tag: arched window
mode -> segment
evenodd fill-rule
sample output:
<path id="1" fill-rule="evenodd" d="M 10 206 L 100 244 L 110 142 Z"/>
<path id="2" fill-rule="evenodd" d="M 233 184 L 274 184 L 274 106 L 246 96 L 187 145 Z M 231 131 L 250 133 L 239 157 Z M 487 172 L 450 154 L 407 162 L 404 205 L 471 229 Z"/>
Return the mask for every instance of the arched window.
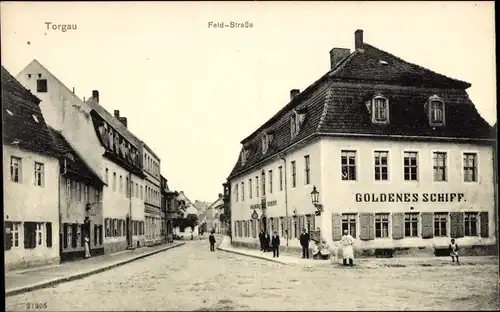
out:
<path id="1" fill-rule="evenodd" d="M 436 95 L 435 95 L 430 98 L 429 97 L 428 105 L 428 109 L 429 121 L 430 125 L 435 126 L 439 126 L 444 125 L 445 121 L 445 105 L 442 99 L 440 98 Z"/>
<path id="2" fill-rule="evenodd" d="M 388 99 L 379 94 L 374 97 L 372 103 L 373 106 L 372 111 L 372 121 L 375 123 L 388 123 L 389 121 L 389 103 Z"/>

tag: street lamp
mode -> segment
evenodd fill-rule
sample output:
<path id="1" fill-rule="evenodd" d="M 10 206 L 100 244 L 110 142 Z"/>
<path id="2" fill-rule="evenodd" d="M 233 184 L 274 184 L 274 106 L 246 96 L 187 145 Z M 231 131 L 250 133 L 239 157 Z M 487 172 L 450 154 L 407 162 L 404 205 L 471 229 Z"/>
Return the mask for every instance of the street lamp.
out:
<path id="1" fill-rule="evenodd" d="M 322 211 L 323 211 L 323 205 L 319 203 L 319 193 L 316 188 L 316 186 L 314 186 L 312 191 L 311 194 L 312 203 L 315 207 L 316 209 L 316 213 L 315 211 L 316 216 L 320 216 Z"/>

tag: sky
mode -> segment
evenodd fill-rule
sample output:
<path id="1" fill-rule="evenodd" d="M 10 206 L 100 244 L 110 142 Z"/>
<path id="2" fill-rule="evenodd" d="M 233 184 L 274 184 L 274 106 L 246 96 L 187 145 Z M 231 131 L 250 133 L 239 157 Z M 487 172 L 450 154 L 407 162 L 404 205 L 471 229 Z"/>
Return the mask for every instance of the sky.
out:
<path id="1" fill-rule="evenodd" d="M 304 89 L 328 71 L 330 66 L 329 51 L 334 47 L 353 49 L 355 29 L 364 29 L 364 41 L 405 60 L 472 84 L 468 92 L 482 117 L 491 124 L 496 123 L 496 100 L 494 2 L 445 2 L 135 2 L 1 2 L 1 51 L 2 65 L 15 76 L 35 58 L 80 97 L 88 98 L 96 88 L 100 93 L 100 103 L 110 112 L 119 108 L 121 116 L 128 117 L 128 128 L 161 158 L 161 172 L 168 180 L 170 189 L 183 190 L 191 200 L 215 201 L 238 157 L 242 140 L 249 135 L 288 103 L 291 89 Z M 253 28 L 210 28 L 209 21 L 251 23 Z M 76 25 L 76 29 L 63 32 L 50 28 L 57 24 Z"/>

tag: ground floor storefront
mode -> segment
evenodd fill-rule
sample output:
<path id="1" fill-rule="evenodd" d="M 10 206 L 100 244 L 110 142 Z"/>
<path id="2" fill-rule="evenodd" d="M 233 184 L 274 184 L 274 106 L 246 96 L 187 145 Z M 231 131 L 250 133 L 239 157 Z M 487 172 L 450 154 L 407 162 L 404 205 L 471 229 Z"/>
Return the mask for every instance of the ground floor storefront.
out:
<path id="1" fill-rule="evenodd" d="M 161 215 L 159 210 L 151 207 L 146 207 L 145 214 L 145 242 L 146 246 L 151 246 L 155 245 L 162 244 L 164 236 L 162 234 L 162 228 L 163 228 Z"/>

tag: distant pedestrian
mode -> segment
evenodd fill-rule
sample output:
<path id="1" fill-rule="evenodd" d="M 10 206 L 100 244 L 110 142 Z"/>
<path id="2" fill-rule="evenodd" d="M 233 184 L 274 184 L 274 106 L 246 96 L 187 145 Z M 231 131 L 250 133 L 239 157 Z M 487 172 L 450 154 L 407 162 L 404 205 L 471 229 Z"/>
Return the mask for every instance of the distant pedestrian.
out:
<path id="1" fill-rule="evenodd" d="M 347 265 L 348 264 L 351 266 L 353 266 L 354 253 L 353 248 L 354 239 L 353 238 L 348 232 L 347 230 L 344 230 L 344 234 L 341 239 L 342 250 L 343 256 L 343 265 Z"/>
<path id="2" fill-rule="evenodd" d="M 451 239 L 451 242 L 449 246 L 450 255 L 452 259 L 452 262 L 455 262 L 455 257 L 456 259 L 457 264 L 459 264 L 459 253 L 458 255 L 459 248 L 457 244 L 455 243 L 455 239 Z"/>
<path id="3" fill-rule="evenodd" d="M 264 252 L 266 252 L 270 250 L 270 236 L 268 232 L 266 231 L 265 230 L 264 237 Z"/>
<path id="4" fill-rule="evenodd" d="M 308 232 L 307 234 L 305 227 L 302 231 L 304 232 L 300 235 L 300 243 L 302 247 L 302 254 L 303 254 L 302 258 L 309 258 L 309 248 L 310 236 Z"/>
<path id="5" fill-rule="evenodd" d="M 265 233 L 263 229 L 262 229 L 260 233 L 259 233 L 260 249 L 263 253 L 264 251 L 264 237 Z"/>
<path id="6" fill-rule="evenodd" d="M 280 239 L 278 233 L 275 231 L 271 241 L 271 244 L 273 252 L 273 258 L 275 257 L 279 257 L 279 256 Z"/>
<path id="7" fill-rule="evenodd" d="M 85 257 L 86 259 L 91 257 L 90 250 L 90 241 L 88 236 L 86 234 L 84 240 Z"/>
<path id="8" fill-rule="evenodd" d="M 216 241 L 213 230 L 209 236 L 210 250 L 211 251 L 215 251 L 215 243 Z"/>

